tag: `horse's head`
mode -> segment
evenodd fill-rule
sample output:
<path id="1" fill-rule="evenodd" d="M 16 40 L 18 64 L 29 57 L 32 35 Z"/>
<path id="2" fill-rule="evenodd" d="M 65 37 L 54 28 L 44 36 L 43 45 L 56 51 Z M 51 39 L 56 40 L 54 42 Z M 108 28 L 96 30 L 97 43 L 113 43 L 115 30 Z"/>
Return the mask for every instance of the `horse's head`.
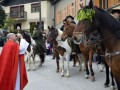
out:
<path id="1" fill-rule="evenodd" d="M 89 38 L 90 34 L 97 29 L 97 24 L 95 20 L 95 16 L 96 12 L 94 8 L 93 9 L 93 5 L 92 0 L 90 0 L 89 5 L 82 8 L 78 13 L 77 18 L 79 21 L 76 28 L 75 29 L 73 33 L 73 38 L 75 41 L 79 41 L 82 36 L 85 35 L 86 35 L 87 38 Z"/>
<path id="2" fill-rule="evenodd" d="M 58 32 L 57 29 L 52 26 L 50 28 L 48 25 L 48 31 L 47 40 L 50 42 L 54 42 L 52 41 L 56 40 L 57 36 L 58 36 Z"/>
<path id="3" fill-rule="evenodd" d="M 65 41 L 67 37 L 72 37 L 74 29 L 75 29 L 76 25 L 74 21 L 72 22 L 66 21 L 64 24 L 64 29 L 63 33 L 61 37 L 61 40 Z"/>

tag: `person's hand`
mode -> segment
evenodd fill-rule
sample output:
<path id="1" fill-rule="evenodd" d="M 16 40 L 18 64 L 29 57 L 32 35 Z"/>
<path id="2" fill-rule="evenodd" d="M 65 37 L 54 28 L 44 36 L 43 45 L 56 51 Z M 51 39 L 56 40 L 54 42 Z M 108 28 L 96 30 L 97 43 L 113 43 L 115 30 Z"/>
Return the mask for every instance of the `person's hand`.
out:
<path id="1" fill-rule="evenodd" d="M 22 38 L 24 37 L 19 33 L 18 32 L 17 37 L 21 39 Z"/>

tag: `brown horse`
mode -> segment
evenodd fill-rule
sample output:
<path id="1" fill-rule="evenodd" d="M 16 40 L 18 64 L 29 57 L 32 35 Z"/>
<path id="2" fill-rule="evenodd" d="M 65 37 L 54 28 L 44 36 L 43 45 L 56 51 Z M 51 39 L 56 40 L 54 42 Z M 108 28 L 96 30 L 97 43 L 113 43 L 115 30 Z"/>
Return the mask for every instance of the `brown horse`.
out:
<path id="1" fill-rule="evenodd" d="M 71 49 L 70 45 L 68 44 L 68 40 L 63 41 L 61 40 L 61 36 L 63 32 L 59 29 L 56 29 L 56 28 L 52 26 L 51 29 L 49 26 L 49 30 L 48 35 L 49 41 L 53 42 L 56 41 L 57 41 L 56 46 L 55 48 L 58 53 L 59 53 L 61 61 L 61 75 L 63 78 L 64 74 L 64 58 L 66 58 L 67 67 L 67 71 L 66 76 L 69 77 L 70 76 L 69 63 L 70 59 Z"/>
<path id="2" fill-rule="evenodd" d="M 55 56 L 56 62 L 57 67 L 56 72 L 59 72 L 60 71 L 59 60 L 60 59 L 58 50 L 57 49 L 58 45 L 57 47 L 58 43 L 56 40 L 51 41 L 51 38 L 49 37 L 49 33 L 47 36 L 47 41 L 51 43 L 53 43 L 53 52 Z M 49 31 L 50 29 L 50 27 L 48 26 Z"/>
<path id="3" fill-rule="evenodd" d="M 92 79 L 91 77 L 91 81 L 95 81 L 94 73 L 92 67 L 93 56 L 95 47 L 93 44 L 91 47 L 87 45 L 86 45 L 85 41 L 86 43 L 86 39 L 84 36 L 79 44 L 80 51 L 81 51 L 83 55 L 84 61 L 86 72 L 86 76 L 84 76 L 88 79 L 89 78 L 89 74 L 88 61 L 89 59 L 89 65 L 91 73 Z M 76 24 L 71 22 L 66 21 L 65 26 L 63 33 L 61 37 L 62 40 L 64 40 L 69 37 L 72 37 L 73 36 L 73 32 L 76 27 Z"/>
<path id="4" fill-rule="evenodd" d="M 107 63 L 110 67 L 113 73 L 113 75 L 115 79 L 117 84 L 118 90 L 120 90 L 120 60 L 119 62 L 120 58 L 120 22 L 118 21 L 107 12 L 97 7 L 93 7 L 93 5 L 92 0 L 90 0 L 90 2 L 88 6 L 86 6 L 79 11 L 80 12 L 82 10 L 86 16 L 88 15 L 86 11 L 91 11 L 92 9 L 95 13 L 91 15 L 92 17 L 90 20 L 89 18 L 80 20 L 79 21 L 76 28 L 74 32 L 75 32 L 74 34 L 78 33 L 81 34 L 85 34 L 87 38 L 88 37 L 89 37 L 93 31 L 94 32 L 96 29 L 99 32 L 102 38 L 101 42 L 103 43 L 106 49 L 105 55 L 105 59 Z M 78 39 L 81 37 L 75 37 Z M 79 17 L 81 17 L 80 15 Z M 75 36 L 77 36 L 76 34 Z M 79 36 L 81 36 L 80 34 Z"/>

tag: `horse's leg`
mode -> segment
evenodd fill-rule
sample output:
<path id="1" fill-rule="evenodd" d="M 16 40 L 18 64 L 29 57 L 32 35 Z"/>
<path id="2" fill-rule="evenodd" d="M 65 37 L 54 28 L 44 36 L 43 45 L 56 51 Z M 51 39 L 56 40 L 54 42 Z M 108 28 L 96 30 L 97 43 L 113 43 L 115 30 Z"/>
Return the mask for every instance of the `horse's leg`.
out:
<path id="1" fill-rule="evenodd" d="M 69 64 L 70 58 L 70 54 L 66 54 L 67 64 L 67 72 L 66 77 L 70 77 Z"/>
<path id="2" fill-rule="evenodd" d="M 56 72 L 59 72 L 60 69 L 59 64 L 59 55 L 57 51 L 54 51 L 55 56 L 56 60 L 57 69 Z"/>
<path id="3" fill-rule="evenodd" d="M 40 68 L 42 65 L 42 56 L 39 54 L 40 63 L 39 66 Z"/>
<path id="4" fill-rule="evenodd" d="M 73 61 L 73 67 L 77 66 L 76 65 L 76 61 L 77 59 L 76 55 L 72 55 Z M 71 56 L 70 57 L 71 59 Z"/>
<path id="5" fill-rule="evenodd" d="M 88 64 L 88 60 L 89 58 L 87 57 L 89 56 L 83 53 L 84 63 L 86 74 L 85 78 L 88 79 L 89 77 L 89 73 Z"/>
<path id="6" fill-rule="evenodd" d="M 32 54 L 33 62 L 33 70 L 36 70 L 35 63 L 35 54 Z"/>
<path id="7" fill-rule="evenodd" d="M 101 63 L 102 67 L 100 71 L 101 72 L 103 72 L 105 67 L 104 62 L 104 61 L 103 59 Z"/>
<path id="8" fill-rule="evenodd" d="M 82 71 L 82 58 L 81 54 L 77 54 L 78 58 L 80 63 L 79 64 L 80 68 L 79 71 Z"/>
<path id="9" fill-rule="evenodd" d="M 45 62 L 45 54 L 41 54 L 40 56 L 42 64 Z"/>
<path id="10" fill-rule="evenodd" d="M 91 73 L 91 77 L 92 75 L 91 81 L 94 82 L 95 80 L 94 74 L 92 66 L 93 57 L 93 53 L 91 51 L 89 54 L 89 66 Z"/>
<path id="11" fill-rule="evenodd" d="M 120 90 L 120 82 L 117 80 L 116 79 L 117 89 Z"/>
<path id="12" fill-rule="evenodd" d="M 30 58 L 31 60 L 30 55 L 30 54 L 27 50 L 27 54 L 28 62 L 28 69 L 26 70 L 30 71 L 30 66 L 31 62 Z"/>
<path id="13" fill-rule="evenodd" d="M 114 78 L 112 73 L 112 69 L 110 73 L 111 77 L 111 90 L 115 90 L 115 85 Z"/>
<path id="14" fill-rule="evenodd" d="M 62 56 L 60 56 L 61 62 L 61 77 L 64 77 L 64 57 Z"/>
<path id="15" fill-rule="evenodd" d="M 45 55 L 43 54 L 39 54 L 39 56 L 40 62 L 39 67 L 41 67 L 45 60 Z"/>
<path id="16" fill-rule="evenodd" d="M 108 86 L 110 82 L 109 75 L 109 67 L 106 62 L 104 62 L 106 71 L 106 81 L 104 85 L 104 87 L 108 87 Z"/>

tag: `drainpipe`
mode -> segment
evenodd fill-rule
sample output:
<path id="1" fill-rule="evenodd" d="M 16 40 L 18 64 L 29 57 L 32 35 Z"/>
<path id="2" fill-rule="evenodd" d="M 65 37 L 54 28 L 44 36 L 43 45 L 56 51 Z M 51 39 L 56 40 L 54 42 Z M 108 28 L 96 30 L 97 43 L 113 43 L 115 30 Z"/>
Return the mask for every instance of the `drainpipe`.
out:
<path id="1" fill-rule="evenodd" d="M 56 5 L 54 3 L 54 20 L 53 18 L 54 24 L 54 28 L 56 25 L 56 21 L 55 23 L 56 19 L 55 21 L 56 17 L 55 18 L 56 14 Z"/>
<path id="2" fill-rule="evenodd" d="M 39 0 L 39 30 L 43 31 L 42 30 L 41 21 L 41 0 Z"/>

